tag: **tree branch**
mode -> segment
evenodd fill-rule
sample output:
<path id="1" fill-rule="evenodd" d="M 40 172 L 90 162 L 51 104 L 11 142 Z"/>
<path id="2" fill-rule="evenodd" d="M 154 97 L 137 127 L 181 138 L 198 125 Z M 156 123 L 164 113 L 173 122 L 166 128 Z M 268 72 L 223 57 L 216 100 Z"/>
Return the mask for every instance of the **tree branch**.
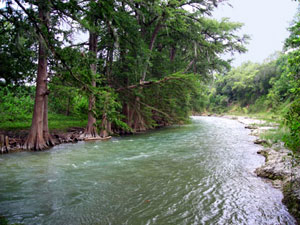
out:
<path id="1" fill-rule="evenodd" d="M 34 25 L 34 26 L 36 29 L 37 33 L 41 35 L 47 46 L 50 50 L 52 52 L 53 56 L 59 60 L 60 60 L 63 65 L 64 69 L 65 67 L 71 75 L 73 77 L 86 88 L 88 89 L 92 94 L 93 90 L 76 76 L 71 69 L 63 59 L 63 57 L 61 57 L 59 53 L 56 52 L 53 46 L 52 47 L 48 40 L 43 33 L 35 20 L 20 2 L 19 0 L 15 0 L 15 1 L 25 13 Z"/>
<path id="2" fill-rule="evenodd" d="M 116 91 L 120 91 L 128 89 L 132 89 L 142 87 L 146 87 L 152 85 L 154 85 L 166 82 L 170 80 L 184 80 L 184 79 L 177 77 L 165 77 L 164 79 L 156 81 L 145 81 L 138 83 L 140 84 L 131 85 L 127 87 L 123 87 L 116 90 Z"/>

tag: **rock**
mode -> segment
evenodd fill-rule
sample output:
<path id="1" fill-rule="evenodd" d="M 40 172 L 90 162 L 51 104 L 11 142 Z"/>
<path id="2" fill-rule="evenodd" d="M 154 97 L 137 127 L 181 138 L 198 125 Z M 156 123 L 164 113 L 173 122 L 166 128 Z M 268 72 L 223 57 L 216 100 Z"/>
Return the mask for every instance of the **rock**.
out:
<path id="1" fill-rule="evenodd" d="M 259 136 L 261 132 L 260 131 L 259 129 L 253 129 L 255 130 L 251 130 L 251 135 L 254 136 Z"/>
<path id="2" fill-rule="evenodd" d="M 253 125 L 246 125 L 245 128 L 248 129 L 255 130 L 253 129 L 257 129 L 259 128 Z"/>
<path id="3" fill-rule="evenodd" d="M 282 188 L 284 197 L 283 202 L 287 207 L 289 211 L 295 218 L 300 225 L 300 167 L 299 163 L 295 165 L 295 160 L 291 151 L 285 148 L 281 148 L 277 150 L 271 149 L 264 149 L 256 152 L 266 157 L 266 164 L 256 169 L 255 172 L 258 176 L 266 178 L 273 180 L 272 184 L 277 188 Z M 275 147 L 283 146 L 280 144 Z"/>
<path id="4" fill-rule="evenodd" d="M 265 143 L 271 146 L 271 148 L 259 150 L 257 153 L 265 156 L 266 160 L 264 165 L 254 171 L 258 176 L 272 180 L 272 183 L 275 188 L 281 188 L 283 192 L 284 197 L 283 202 L 287 207 L 289 211 L 295 218 L 300 225 L 300 161 L 296 162 L 296 160 L 292 152 L 284 147 L 284 143 L 279 142 L 275 144 L 269 142 L 258 138 L 254 143 L 257 144 L 261 144 Z M 251 129 L 251 135 L 255 136 L 259 136 L 260 134 L 273 129 L 278 129 L 278 124 L 272 123 L 267 125 L 265 121 L 253 119 L 245 117 L 238 117 L 239 122 L 245 125 L 245 128 Z M 232 116 L 223 116 L 226 118 L 232 119 Z M 258 127 L 252 126 L 257 123 Z"/>
<path id="5" fill-rule="evenodd" d="M 254 142 L 254 144 L 261 144 L 259 145 L 263 144 L 267 144 L 268 142 L 265 140 L 260 139 L 256 139 Z"/>
<path id="6" fill-rule="evenodd" d="M 276 188 L 280 189 L 283 185 L 283 181 L 281 180 L 276 179 L 278 180 L 273 180 L 272 185 Z"/>
<path id="7" fill-rule="evenodd" d="M 257 153 L 257 154 L 261 154 L 262 155 L 267 159 L 268 153 L 269 150 L 270 152 L 270 149 L 260 149 L 262 150 L 258 150 Z"/>

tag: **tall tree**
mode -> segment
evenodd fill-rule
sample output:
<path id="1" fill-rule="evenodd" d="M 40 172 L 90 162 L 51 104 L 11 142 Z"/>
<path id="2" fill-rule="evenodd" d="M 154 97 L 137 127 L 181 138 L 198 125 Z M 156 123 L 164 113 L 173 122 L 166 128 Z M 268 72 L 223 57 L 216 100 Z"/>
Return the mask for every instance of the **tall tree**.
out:
<path id="1" fill-rule="evenodd" d="M 98 136 L 97 132 L 96 123 L 96 119 L 94 114 L 95 106 L 95 98 L 94 93 L 90 93 L 89 99 L 88 114 L 88 121 L 86 129 L 84 135 L 86 137 L 94 137 Z M 92 76 L 91 83 L 92 87 L 96 88 L 96 82 L 94 77 L 96 76 L 97 72 L 97 65 L 96 61 L 97 57 L 97 51 L 98 37 L 97 33 L 90 30 L 89 33 L 89 50 L 91 54 L 94 58 L 94 62 L 90 65 L 91 71 L 91 78 Z"/>
<path id="2" fill-rule="evenodd" d="M 48 123 L 48 95 L 49 93 L 47 89 L 48 72 L 47 71 L 48 65 L 47 61 L 48 57 L 48 51 L 45 39 L 48 37 L 49 22 L 50 10 L 50 6 L 49 1 L 39 0 L 38 3 L 38 13 L 39 23 L 38 40 L 39 44 L 38 59 L 38 68 L 36 82 L 36 91 L 34 108 L 32 120 L 32 124 L 30 129 L 29 134 L 25 142 L 25 147 L 28 149 L 41 150 L 53 145 L 54 143 L 49 132 Z"/>

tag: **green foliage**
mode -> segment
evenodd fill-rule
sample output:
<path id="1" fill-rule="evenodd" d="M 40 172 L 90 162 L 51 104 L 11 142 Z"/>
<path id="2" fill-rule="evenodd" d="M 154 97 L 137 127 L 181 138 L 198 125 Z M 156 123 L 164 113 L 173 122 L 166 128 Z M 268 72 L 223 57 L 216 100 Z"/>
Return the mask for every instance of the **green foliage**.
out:
<path id="1" fill-rule="evenodd" d="M 295 99 L 291 105 L 285 117 L 286 123 L 290 130 L 290 134 L 285 137 L 286 144 L 291 148 L 299 152 L 300 148 L 300 88 L 300 72 L 299 68 L 300 64 L 300 43 L 299 38 L 300 16 L 300 12 L 298 12 L 292 25 L 289 29 L 291 35 L 286 40 L 285 45 L 286 49 L 290 50 L 287 61 L 288 61 L 288 73 L 287 77 L 289 78 L 289 91 Z"/>
<path id="2" fill-rule="evenodd" d="M 255 113 L 263 111 L 268 111 L 270 107 L 270 103 L 267 99 L 267 97 L 268 96 L 264 95 L 255 100 L 254 104 L 251 104 L 249 107 L 249 112 L 251 113 Z"/>
<path id="3" fill-rule="evenodd" d="M 8 22 L 3 18 L 0 17 L 0 82 L 0 87 L 2 82 L 5 84 L 2 85 L 23 84 L 27 81 L 32 81 L 35 74 L 36 68 L 35 60 L 37 59 L 35 54 L 36 48 L 34 41 L 30 36 L 30 32 L 32 32 L 32 28 L 27 24 L 20 18 L 14 25 Z"/>
<path id="4" fill-rule="evenodd" d="M 115 125 L 116 128 L 120 128 L 124 130 L 130 130 L 130 129 L 126 123 L 121 120 L 125 117 L 121 114 L 122 106 L 119 99 L 117 94 L 112 90 L 108 88 L 107 88 L 97 92 L 96 97 L 96 106 L 94 112 L 95 118 L 97 118 L 97 126 L 99 130 L 103 129 L 101 126 L 101 121 L 102 123 L 103 116 L 114 125 Z"/>
<path id="5" fill-rule="evenodd" d="M 284 141 L 287 146 L 292 149 L 298 151 L 300 150 L 300 121 L 299 82 L 297 69 L 298 50 L 285 55 L 276 53 L 268 59 L 262 64 L 255 64 L 250 62 L 246 63 L 224 75 L 217 75 L 209 95 L 209 110 L 220 113 L 228 111 L 245 114 L 262 113 L 272 111 L 285 117 L 285 121 L 282 128 L 278 130 L 269 132 L 262 138 L 271 140 L 273 142 Z"/>
<path id="6" fill-rule="evenodd" d="M 57 114 L 71 115 L 76 116 L 82 118 L 82 117 L 86 117 L 88 110 L 88 98 L 84 95 L 82 94 L 80 90 L 74 87 L 62 85 L 60 84 L 55 84 L 53 81 L 49 86 L 50 93 L 49 96 L 49 108 L 50 112 Z"/>
<path id="7" fill-rule="evenodd" d="M 61 130 L 66 131 L 68 128 L 73 127 L 85 127 L 87 123 L 87 118 L 83 118 L 75 116 L 69 116 L 58 114 L 49 113 L 49 129 L 52 130 Z"/>
<path id="8" fill-rule="evenodd" d="M 199 104 L 199 100 L 194 97 L 201 95 L 201 82 L 197 81 L 193 74 L 188 74 L 176 73 L 169 76 L 170 79 L 168 81 L 159 83 L 143 90 L 143 101 L 145 101 L 155 116 L 155 120 L 151 122 L 155 122 L 170 124 L 173 123 L 182 123 L 186 121 L 188 116 L 190 112 L 198 108 L 202 108 L 194 102 Z M 148 122 L 149 126 L 154 126 L 157 124 L 152 124 Z M 148 121 L 152 121 L 150 120 L 153 119 L 148 117 Z"/>
<path id="9" fill-rule="evenodd" d="M 260 135 L 260 138 L 263 140 L 267 140 L 268 145 L 272 145 L 274 143 L 278 143 L 283 142 L 285 141 L 284 137 L 288 135 L 289 135 L 289 133 L 288 129 L 282 126 L 283 127 L 281 127 L 277 129 L 272 129 L 265 132 Z"/>
<path id="10" fill-rule="evenodd" d="M 35 88 L 31 86 L 6 86 L 0 90 L 0 116 L 1 118 L 0 129 L 29 129 L 31 125 L 31 120 L 33 111 Z M 64 130 L 70 127 L 84 127 L 86 122 L 87 105 L 88 103 L 87 98 L 73 93 L 68 93 L 67 89 L 55 87 L 58 89 L 51 89 L 49 100 L 50 98 L 49 111 L 49 128 L 52 129 Z M 71 96 L 72 103 L 70 103 L 69 116 L 65 116 L 57 113 L 66 114 L 67 106 L 64 101 L 69 96 Z M 52 95 L 56 95 L 56 99 Z"/>
<path id="11" fill-rule="evenodd" d="M 300 151 L 300 99 L 296 99 L 292 105 L 291 105 L 289 110 L 285 117 L 285 122 L 288 127 L 289 127 L 290 131 L 290 133 L 289 134 L 284 136 L 284 140 L 287 146 L 294 150 L 299 151 Z"/>
<path id="12" fill-rule="evenodd" d="M 261 111 L 266 111 L 272 108 L 274 109 L 278 107 L 290 97 L 290 90 L 292 86 L 292 81 L 290 77 L 287 65 L 287 56 L 276 53 L 262 64 L 256 64 L 249 62 L 244 64 L 237 68 L 233 69 L 225 75 L 217 75 L 214 84 L 215 90 L 211 92 L 210 101 L 212 105 L 212 108 L 221 107 L 225 108 L 233 104 L 240 105 L 242 108 L 247 107 L 250 113 L 255 113 Z"/>
<path id="13" fill-rule="evenodd" d="M 50 112 L 48 118 L 49 116 L 49 129 L 52 130 L 61 130 L 66 131 L 68 128 L 73 127 L 85 127 L 87 122 L 87 118 L 82 118 L 75 116 L 67 116 L 59 114 L 54 114 Z M 3 130 L 22 130 L 29 129 L 31 125 L 31 121 L 32 115 L 28 114 L 26 118 L 27 119 L 19 120 L 12 120 L 14 121 L 6 120 L 5 118 L 1 121 L 0 125 L 0 129 Z"/>
<path id="14" fill-rule="evenodd" d="M 29 118 L 32 116 L 32 112 L 34 103 L 34 93 L 35 89 L 32 87 L 21 86 L 17 87 L 9 86 L 7 86 L 0 89 L 0 116 L 2 121 L 7 121 L 24 120 Z"/>
<path id="15" fill-rule="evenodd" d="M 182 1 L 178 0 L 166 1 L 142 1 L 138 0 L 130 1 L 61 1 L 53 0 L 49 5 L 47 0 L 41 4 L 50 11 L 49 26 L 39 25 L 37 2 L 31 1 L 19 1 L 21 5 L 26 3 L 26 7 L 14 7 L 10 0 L 1 10 L 0 22 L 2 26 L 0 30 L 0 48 L 4 50 L 0 54 L 4 78 L 6 86 L 10 77 L 13 85 L 31 80 L 36 74 L 35 62 L 38 55 L 36 50 L 38 33 L 42 36 L 48 50 L 49 72 L 49 124 L 51 128 L 51 120 L 57 120 L 50 115 L 68 115 L 72 118 L 84 118 L 88 111 L 89 100 L 95 95 L 96 104 L 93 110 L 99 127 L 106 118 L 117 128 L 128 129 L 129 122 L 123 108 L 127 105 L 146 123 L 147 128 L 186 121 L 191 111 L 202 111 L 208 104 L 208 90 L 205 85 L 211 78 L 215 71 L 222 73 L 230 68 L 229 61 L 219 58 L 223 53 L 232 52 L 242 52 L 246 50 L 244 46 L 248 39 L 247 35 L 236 35 L 237 31 L 241 28 L 242 24 L 223 19 L 218 21 L 208 16 L 219 3 L 218 1 Z M 29 108 L 33 106 L 33 96 L 23 92 L 22 104 L 11 95 L 1 98 L 1 104 L 5 105 L 2 111 L 10 115 L 10 119 L 16 122 L 16 118 L 26 118 L 30 115 Z M 86 42 L 77 44 L 73 44 L 73 36 L 77 30 L 92 33 L 97 43 Z M 229 102 L 230 98 L 223 97 L 216 101 L 224 105 Z M 71 26 L 71 29 L 64 29 L 62 25 Z M 91 69 L 91 65 L 96 65 L 97 71 Z M 234 89 L 242 89 L 243 85 L 234 87 Z M 20 45 L 14 45 L 16 39 Z M 24 59 L 24 63 L 20 63 L 20 59 Z M 14 110 L 12 105 L 16 106 Z"/>

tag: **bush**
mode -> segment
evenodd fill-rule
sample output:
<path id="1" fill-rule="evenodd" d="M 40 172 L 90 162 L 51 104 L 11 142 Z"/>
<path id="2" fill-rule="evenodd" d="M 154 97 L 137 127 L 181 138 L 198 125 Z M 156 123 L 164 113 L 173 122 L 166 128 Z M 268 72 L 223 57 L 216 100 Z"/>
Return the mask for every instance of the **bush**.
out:
<path id="1" fill-rule="evenodd" d="M 34 87 L 18 86 L 8 86 L 1 89 L 0 90 L 0 117 L 5 121 L 9 121 L 22 120 L 30 118 L 32 115 L 34 103 L 34 93 L 35 89 Z"/>
<path id="2" fill-rule="evenodd" d="M 262 96 L 260 97 L 256 100 L 254 104 L 249 106 L 249 112 L 254 113 L 265 111 L 267 111 L 270 106 L 270 102 L 267 98 L 266 96 Z"/>
<path id="3" fill-rule="evenodd" d="M 298 98 L 292 103 L 290 108 L 288 112 L 285 117 L 285 122 L 288 127 L 289 127 L 290 131 L 290 133 L 289 134 L 284 136 L 284 140 L 287 146 L 292 149 L 298 151 L 300 150 L 300 98 Z"/>

